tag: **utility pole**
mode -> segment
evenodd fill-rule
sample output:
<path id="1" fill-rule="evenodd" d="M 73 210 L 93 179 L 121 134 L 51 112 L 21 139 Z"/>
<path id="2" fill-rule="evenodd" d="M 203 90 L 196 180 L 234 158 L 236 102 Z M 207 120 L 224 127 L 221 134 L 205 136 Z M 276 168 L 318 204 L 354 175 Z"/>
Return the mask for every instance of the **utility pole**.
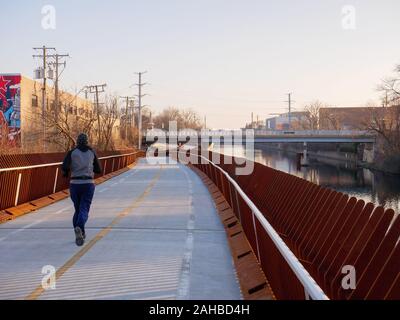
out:
<path id="1" fill-rule="evenodd" d="M 207 127 L 207 116 L 204 116 L 204 128 L 206 131 Z"/>
<path id="2" fill-rule="evenodd" d="M 291 130 L 291 112 L 292 102 L 293 102 L 291 98 L 292 93 L 288 93 L 288 118 L 289 126 L 289 130 Z"/>
<path id="3" fill-rule="evenodd" d="M 44 47 L 34 47 L 33 50 L 42 50 L 42 54 L 37 55 L 33 55 L 33 57 L 43 58 L 43 73 L 42 94 L 42 116 L 43 144 L 43 151 L 47 150 L 46 149 L 46 123 L 45 119 L 46 111 L 46 83 L 47 77 L 46 73 L 47 67 L 46 69 L 47 61 L 47 51 L 50 50 L 57 50 L 55 49 L 56 48 L 43 46 Z"/>
<path id="4" fill-rule="evenodd" d="M 99 93 L 101 93 L 105 92 L 105 89 L 104 88 L 108 85 L 104 84 L 100 84 L 102 85 L 91 85 L 86 87 L 89 89 L 89 93 L 95 94 L 95 103 L 97 116 L 98 128 L 98 145 L 100 145 L 101 139 L 101 130 L 100 125 L 101 127 L 100 118 L 99 99 Z"/>
<path id="5" fill-rule="evenodd" d="M 130 102 L 134 102 L 134 97 L 124 96 L 126 97 L 120 97 L 120 98 L 125 100 L 126 101 L 125 118 L 125 139 L 129 138 L 128 137 L 128 123 L 131 128 L 132 126 L 132 121 L 131 117 L 132 117 L 129 110 L 133 109 L 129 107 Z"/>
<path id="6" fill-rule="evenodd" d="M 138 87 L 138 96 L 137 94 L 138 100 L 138 149 L 142 148 L 141 147 L 142 139 L 142 107 L 143 109 L 142 103 L 142 99 L 145 95 L 146 94 L 142 94 L 142 87 L 147 84 L 146 83 L 142 83 L 142 75 L 148 72 L 146 71 L 142 72 L 136 73 L 137 74 L 139 78 L 139 82 L 136 84 Z"/>
<path id="7" fill-rule="evenodd" d="M 48 55 L 49 59 L 51 57 L 55 59 L 55 62 L 50 62 L 49 65 L 53 65 L 55 68 L 55 77 L 54 81 L 55 87 L 55 119 L 58 120 L 59 106 L 59 80 L 61 73 L 65 70 L 66 64 L 66 62 L 60 62 L 60 59 L 64 58 L 69 57 L 69 54 L 56 54 L 52 55 Z M 59 66 L 62 65 L 65 67 L 60 74 L 59 70 Z"/>

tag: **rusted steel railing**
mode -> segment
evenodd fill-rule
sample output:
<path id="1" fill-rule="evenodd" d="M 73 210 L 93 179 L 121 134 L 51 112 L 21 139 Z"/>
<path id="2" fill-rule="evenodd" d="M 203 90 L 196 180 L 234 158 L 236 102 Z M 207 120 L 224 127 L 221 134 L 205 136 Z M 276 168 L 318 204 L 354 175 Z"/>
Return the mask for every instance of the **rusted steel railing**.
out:
<path id="1" fill-rule="evenodd" d="M 219 159 L 219 166 L 208 160 L 203 165 L 200 161 L 201 155 L 192 155 L 191 163 L 205 173 L 217 186 L 223 194 L 241 223 L 248 239 L 278 299 L 321 299 L 326 298 L 320 289 L 331 299 L 400 299 L 400 217 L 391 209 L 385 209 L 336 191 L 324 188 L 307 181 L 254 162 L 254 169 L 251 175 L 238 177 L 235 173 L 236 164 L 224 163 L 224 155 L 210 154 L 208 159 Z M 236 160 L 232 163 L 244 163 Z"/>
<path id="2" fill-rule="evenodd" d="M 63 178 L 60 166 L 65 153 L 50 153 L 48 154 L 40 154 L 10 155 L 0 156 L 0 210 L 6 209 L 24 203 L 49 195 L 68 188 L 69 184 L 69 179 Z M 136 151 L 134 152 L 104 152 L 99 154 L 99 159 L 103 169 L 102 173 L 95 176 L 97 178 L 123 168 L 135 162 L 138 157 L 144 156 L 143 151 Z"/>

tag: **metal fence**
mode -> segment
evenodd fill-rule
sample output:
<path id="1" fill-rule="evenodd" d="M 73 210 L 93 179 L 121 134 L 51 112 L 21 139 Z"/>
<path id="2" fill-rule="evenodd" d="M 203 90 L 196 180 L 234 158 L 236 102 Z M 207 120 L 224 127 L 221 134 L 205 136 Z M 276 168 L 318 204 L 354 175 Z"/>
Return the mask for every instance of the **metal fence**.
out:
<path id="1" fill-rule="evenodd" d="M 198 155 L 192 155 L 191 162 L 208 176 L 217 185 L 241 223 L 248 239 L 278 299 L 325 299 L 323 292 L 331 299 L 400 299 L 400 217 L 390 209 L 385 209 L 336 191 L 324 188 L 307 181 L 254 162 L 254 172 L 248 176 L 239 176 L 235 174 L 236 163 L 243 162 L 224 163 L 224 156 L 210 153 L 208 159 L 219 159 L 219 166 Z"/>
<path id="2" fill-rule="evenodd" d="M 0 156 L 0 210 L 6 209 L 24 203 L 49 195 L 68 188 L 69 184 L 69 179 L 63 178 L 60 166 L 65 153 L 50 153 L 48 154 L 5 155 Z M 99 159 L 101 163 L 103 170 L 102 174 L 96 174 L 95 179 L 123 168 L 135 162 L 138 157 L 144 156 L 143 151 L 127 152 L 106 152 L 100 153 Z"/>

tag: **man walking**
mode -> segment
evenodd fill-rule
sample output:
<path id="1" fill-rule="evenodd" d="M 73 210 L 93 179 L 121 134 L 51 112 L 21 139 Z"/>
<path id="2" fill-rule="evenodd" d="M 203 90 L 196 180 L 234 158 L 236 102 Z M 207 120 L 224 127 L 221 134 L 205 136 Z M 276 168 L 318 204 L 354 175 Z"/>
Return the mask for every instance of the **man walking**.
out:
<path id="1" fill-rule="evenodd" d="M 69 172 L 71 172 L 70 189 L 70 196 L 74 204 L 75 212 L 73 218 L 73 225 L 75 233 L 75 241 L 78 246 L 82 246 L 86 237 L 85 230 L 85 225 L 88 219 L 90 207 L 95 190 L 94 177 L 94 173 L 100 173 L 102 172 L 100 164 L 96 154 L 89 145 L 88 141 L 88 137 L 85 133 L 81 133 L 77 139 L 77 144 L 75 148 L 68 152 L 62 164 L 62 169 L 64 177 L 68 177 Z"/>

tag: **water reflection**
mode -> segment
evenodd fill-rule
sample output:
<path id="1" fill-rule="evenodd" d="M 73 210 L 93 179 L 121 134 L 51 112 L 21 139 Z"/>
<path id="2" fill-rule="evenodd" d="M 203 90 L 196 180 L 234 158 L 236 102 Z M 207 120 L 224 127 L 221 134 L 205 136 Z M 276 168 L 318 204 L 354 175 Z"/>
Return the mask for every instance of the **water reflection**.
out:
<path id="1" fill-rule="evenodd" d="M 400 211 L 400 176 L 387 175 L 377 172 L 373 172 L 367 169 L 357 168 L 353 165 L 349 163 L 336 163 L 332 161 L 329 164 L 316 161 L 312 161 L 309 167 L 298 167 L 296 153 L 286 152 L 266 147 L 256 148 L 254 156 L 255 161 L 310 181 L 319 185 L 331 188 L 346 193 L 359 199 L 389 208 L 394 209 L 398 214 Z M 244 156 L 244 150 L 241 146 L 234 150 L 225 148 L 223 152 L 240 156 Z"/>

